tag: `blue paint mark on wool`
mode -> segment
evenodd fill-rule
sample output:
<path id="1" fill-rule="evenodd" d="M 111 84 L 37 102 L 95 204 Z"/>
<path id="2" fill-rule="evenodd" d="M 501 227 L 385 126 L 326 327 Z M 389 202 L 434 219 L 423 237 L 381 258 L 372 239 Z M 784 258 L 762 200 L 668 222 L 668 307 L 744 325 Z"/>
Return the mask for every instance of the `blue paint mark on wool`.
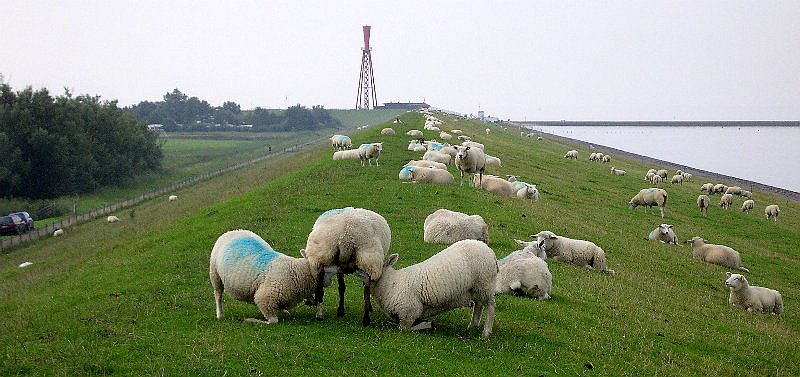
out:
<path id="1" fill-rule="evenodd" d="M 351 140 L 350 139 L 348 136 L 344 135 L 339 135 L 338 140 L 339 142 L 343 142 L 347 140 Z"/>
<path id="2" fill-rule="evenodd" d="M 431 143 L 432 148 L 436 151 L 441 151 L 439 150 L 443 149 L 444 145 L 437 143 Z"/>
<path id="3" fill-rule="evenodd" d="M 414 170 L 415 166 L 407 166 L 402 169 L 399 174 L 399 178 L 402 180 L 408 180 L 412 179 L 412 175 L 411 171 Z"/>
<path id="4" fill-rule="evenodd" d="M 332 209 L 325 212 L 319 216 L 320 218 L 339 214 L 350 210 L 355 209 L 352 207 L 347 207 L 343 208 L 337 209 Z"/>
<path id="5" fill-rule="evenodd" d="M 360 150 L 367 149 L 372 144 L 361 144 L 359 147 Z"/>
<path id="6" fill-rule="evenodd" d="M 227 245 L 223 263 L 226 265 L 235 265 L 240 263 L 245 260 L 249 260 L 251 266 L 261 272 L 267 269 L 270 262 L 282 254 L 273 250 L 269 244 L 260 239 L 249 237 L 242 237 L 234 240 Z"/>

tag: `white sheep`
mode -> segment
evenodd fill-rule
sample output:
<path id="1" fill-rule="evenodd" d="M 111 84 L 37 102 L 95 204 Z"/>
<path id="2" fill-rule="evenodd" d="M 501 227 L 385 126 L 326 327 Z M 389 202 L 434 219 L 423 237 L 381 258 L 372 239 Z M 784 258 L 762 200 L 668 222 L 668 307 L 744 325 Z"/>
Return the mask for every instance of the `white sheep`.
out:
<path id="1" fill-rule="evenodd" d="M 454 177 L 448 170 L 431 167 L 418 167 L 410 166 L 403 169 L 406 170 L 410 173 L 410 180 L 417 183 L 426 184 L 454 184 Z"/>
<path id="2" fill-rule="evenodd" d="M 549 231 L 542 231 L 530 237 L 536 238 L 539 248 L 548 256 L 558 261 L 588 268 L 594 268 L 596 271 L 610 274 L 614 274 L 613 270 L 607 268 L 605 254 L 601 248 L 592 242 L 559 236 Z"/>
<path id="3" fill-rule="evenodd" d="M 351 148 L 352 142 L 349 137 L 345 135 L 341 135 L 337 134 L 330 137 L 331 142 L 333 147 L 337 150 L 342 150 Z"/>
<path id="4" fill-rule="evenodd" d="M 110 223 L 115 223 L 120 221 L 120 220 L 117 216 L 111 215 L 107 217 L 107 222 Z"/>
<path id="5" fill-rule="evenodd" d="M 395 135 L 395 130 L 387 127 L 382 129 L 381 132 L 382 135 Z"/>
<path id="6" fill-rule="evenodd" d="M 224 291 L 233 299 L 255 303 L 267 321 L 248 317 L 245 321 L 273 324 L 278 322 L 278 314 L 297 305 L 304 300 L 311 298 L 315 290 L 316 281 L 307 259 L 291 257 L 275 251 L 269 244 L 256 234 L 247 230 L 235 230 L 224 233 L 217 239 L 210 256 L 209 275 L 214 291 L 217 319 L 222 319 L 224 315 L 222 303 Z"/>
<path id="7" fill-rule="evenodd" d="M 534 297 L 540 300 L 545 300 L 550 299 L 550 292 L 552 288 L 552 275 L 545 261 L 528 252 L 529 257 L 518 258 L 506 262 L 502 264 L 498 261 L 498 270 L 495 287 L 495 292 L 508 294 L 512 293 L 519 296 L 527 296 Z"/>
<path id="8" fill-rule="evenodd" d="M 609 155 L 603 155 L 602 158 L 602 162 L 605 163 L 610 163 L 611 161 L 611 156 Z"/>
<path id="9" fill-rule="evenodd" d="M 422 131 L 414 129 L 407 131 L 406 134 L 408 136 L 421 138 L 423 135 Z"/>
<path id="10" fill-rule="evenodd" d="M 334 152 L 333 157 L 332 155 L 333 160 L 341 160 L 352 159 L 356 160 L 359 159 L 359 150 L 357 149 L 352 149 L 348 150 L 343 150 Z"/>
<path id="11" fill-rule="evenodd" d="M 452 157 L 448 154 L 444 154 L 433 150 L 429 150 L 424 153 L 422 160 L 434 161 L 442 164 L 449 165 Z"/>
<path id="12" fill-rule="evenodd" d="M 682 171 L 682 175 L 684 179 L 684 181 L 690 181 L 693 176 L 691 173 L 683 172 Z"/>
<path id="13" fill-rule="evenodd" d="M 628 203 L 630 209 L 634 209 L 638 206 L 644 206 L 646 211 L 649 207 L 658 206 L 663 219 L 664 215 L 664 208 L 666 204 L 668 196 L 665 190 L 658 188 L 647 188 L 639 191 Z"/>
<path id="14" fill-rule="evenodd" d="M 730 306 L 743 308 L 749 312 L 757 312 L 775 314 L 781 314 L 783 311 L 783 300 L 781 294 L 776 290 L 763 287 L 750 286 L 747 280 L 743 275 L 726 272 L 727 280 L 726 278 L 725 285 L 730 288 L 729 302 Z"/>
<path id="15" fill-rule="evenodd" d="M 715 194 L 717 193 L 724 194 L 728 187 L 728 186 L 725 185 L 721 183 L 714 185 L 713 189 L 713 193 Z"/>
<path id="16" fill-rule="evenodd" d="M 377 167 L 378 165 L 379 167 L 378 160 L 382 151 L 382 142 L 380 143 L 361 144 L 358 150 L 359 156 L 360 161 L 361 159 L 361 165 L 364 166 L 365 159 L 371 167 L 371 161 L 374 157 Z"/>
<path id="17" fill-rule="evenodd" d="M 462 130 L 458 129 L 455 129 L 451 130 L 451 133 L 454 134 L 462 134 L 463 132 Z"/>
<path id="18" fill-rule="evenodd" d="M 467 142 L 465 141 L 469 141 L 472 139 L 469 136 L 465 135 L 459 135 L 457 138 L 461 141 Z"/>
<path id="19" fill-rule="evenodd" d="M 453 138 L 453 136 L 447 132 L 441 131 L 439 135 L 440 138 L 444 140 L 452 140 Z"/>
<path id="20" fill-rule="evenodd" d="M 780 209 L 778 205 L 774 204 L 765 207 L 765 215 L 767 219 L 774 218 L 774 221 L 777 221 L 777 219 L 780 213 Z"/>
<path id="21" fill-rule="evenodd" d="M 405 163 L 404 167 L 410 166 L 425 167 L 431 167 L 439 169 L 443 169 L 445 170 L 447 169 L 447 165 L 435 161 L 425 160 L 411 160 L 406 164 Z"/>
<path id="22" fill-rule="evenodd" d="M 700 192 L 705 192 L 709 194 L 713 194 L 714 192 L 714 184 L 710 183 L 704 183 L 700 188 Z"/>
<path id="23" fill-rule="evenodd" d="M 53 233 L 54 238 L 55 237 L 62 236 L 64 235 L 64 230 L 62 229 L 56 229 Z"/>
<path id="24" fill-rule="evenodd" d="M 178 197 L 175 195 L 171 195 L 168 197 L 168 201 L 171 202 L 177 201 Z"/>
<path id="25" fill-rule="evenodd" d="M 509 197 L 516 197 L 516 195 L 519 190 L 515 184 L 517 182 L 510 182 L 497 176 L 485 175 L 481 177 L 473 176 L 473 186 L 490 192 L 494 194 Z"/>
<path id="26" fill-rule="evenodd" d="M 708 196 L 703 194 L 704 195 L 699 195 L 697 199 L 697 206 L 700 208 L 702 216 L 706 216 L 707 215 L 707 211 L 710 205 L 711 204 L 710 199 Z"/>
<path id="27" fill-rule="evenodd" d="M 539 136 L 538 135 L 537 140 L 541 141 L 542 139 L 543 141 L 543 137 Z"/>
<path id="28" fill-rule="evenodd" d="M 529 199 L 532 201 L 539 201 L 539 192 L 536 185 L 531 184 L 524 182 L 513 182 L 514 186 L 518 188 L 516 193 L 517 199 Z"/>
<path id="29" fill-rule="evenodd" d="M 750 199 L 749 199 L 743 202 L 741 209 L 742 212 L 747 212 L 754 209 L 755 204 L 754 200 Z"/>
<path id="30" fill-rule="evenodd" d="M 657 240 L 665 243 L 677 245 L 677 237 L 674 231 L 673 225 L 669 224 L 661 224 L 651 232 L 645 240 Z"/>
<path id="31" fill-rule="evenodd" d="M 597 153 L 595 152 L 593 152 L 589 155 L 588 160 L 591 161 L 596 161 L 597 159 Z"/>
<path id="32" fill-rule="evenodd" d="M 489 135 L 491 131 L 489 128 L 486 128 L 485 131 L 486 135 Z"/>
<path id="33" fill-rule="evenodd" d="M 612 165 L 611 170 L 612 175 L 623 176 L 627 175 L 627 172 L 624 170 L 614 168 Z"/>
<path id="34" fill-rule="evenodd" d="M 480 215 L 470 215 L 445 209 L 438 209 L 427 216 L 424 222 L 424 229 L 423 240 L 428 243 L 443 244 L 452 244 L 458 241 L 466 239 L 476 239 L 488 243 L 488 226 Z"/>
<path id="35" fill-rule="evenodd" d="M 502 162 L 500 158 L 492 156 L 491 156 L 487 154 L 485 156 L 486 161 L 485 165 L 488 166 L 502 167 Z"/>
<path id="36" fill-rule="evenodd" d="M 738 186 L 730 186 L 725 190 L 725 194 L 741 195 L 742 188 Z"/>
<path id="37" fill-rule="evenodd" d="M 529 256 L 526 253 L 533 255 L 541 259 L 547 259 L 547 254 L 543 250 L 539 248 L 538 242 L 534 241 L 524 241 L 516 239 L 513 240 L 524 249 L 518 250 L 511 253 L 507 256 L 498 261 L 498 264 L 513 260 L 517 258 Z"/>
<path id="38" fill-rule="evenodd" d="M 660 175 L 656 174 L 655 174 L 651 176 L 650 180 L 653 185 L 659 185 L 663 180 L 663 179 Z"/>
<path id="39" fill-rule="evenodd" d="M 498 270 L 494 252 L 483 242 L 475 240 L 463 240 L 457 242 L 422 262 L 396 271 L 393 267 L 398 258 L 398 254 L 392 254 L 387 260 L 381 278 L 372 281 L 371 285 L 376 301 L 385 313 L 394 320 L 399 321 L 399 327 L 404 330 L 418 330 L 430 328 L 432 324 L 425 320 L 439 313 L 452 309 L 472 306 L 473 312 L 468 328 L 479 325 L 482 313 L 485 313 L 485 321 L 481 337 L 487 338 L 491 333 L 495 315 L 495 283 Z"/>
<path id="40" fill-rule="evenodd" d="M 467 147 L 478 148 L 484 151 L 485 151 L 485 147 L 484 144 L 472 141 L 466 141 L 461 143 L 461 146 Z"/>
<path id="41" fill-rule="evenodd" d="M 470 174 L 474 177 L 475 174 L 479 174 L 480 178 L 480 182 L 482 182 L 483 174 L 485 170 L 485 155 L 482 149 L 461 146 L 457 148 L 457 153 L 455 159 L 455 164 L 460 173 L 460 186 L 463 186 L 463 179 L 464 173 Z"/>
<path id="42" fill-rule="evenodd" d="M 669 172 L 665 169 L 661 169 L 656 172 L 656 175 L 658 175 L 663 179 L 661 180 L 666 180 L 668 173 Z"/>
<path id="43" fill-rule="evenodd" d="M 692 245 L 693 251 L 693 258 L 710 263 L 720 265 L 725 267 L 738 269 L 749 273 L 749 270 L 741 266 L 741 258 L 739 253 L 730 247 L 723 245 L 709 244 L 701 237 L 696 236 L 685 242 Z"/>
<path id="44" fill-rule="evenodd" d="M 569 150 L 564 156 L 564 158 L 571 159 L 578 159 L 578 151 L 576 150 Z"/>
<path id="45" fill-rule="evenodd" d="M 317 288 L 314 300 L 317 306 L 316 318 L 323 319 L 323 283 L 325 276 L 325 267 L 336 266 L 339 272 L 339 306 L 336 313 L 340 317 L 344 315 L 344 298 L 345 288 L 343 274 L 356 273 L 363 277 L 364 287 L 364 310 L 362 323 L 367 326 L 370 322 L 370 282 L 381 278 L 385 254 L 391 243 L 391 232 L 387 222 L 381 215 L 366 209 L 348 207 L 327 211 L 317 218 L 308 237 L 305 249 L 302 251 L 308 260 L 312 273 L 316 275 Z"/>
<path id="46" fill-rule="evenodd" d="M 683 181 L 683 175 L 675 174 L 671 179 L 671 184 L 678 184 L 682 185 Z"/>
<path id="47" fill-rule="evenodd" d="M 731 194 L 723 194 L 720 199 L 719 206 L 724 209 L 728 209 L 731 207 L 733 200 L 733 195 Z"/>
<path id="48" fill-rule="evenodd" d="M 649 171 L 649 173 L 648 171 L 644 177 L 644 180 L 652 183 L 653 177 L 656 176 L 655 172 Z M 660 176 L 659 179 L 660 181 Z"/>
<path id="49" fill-rule="evenodd" d="M 744 190 L 741 190 L 740 196 L 744 197 L 751 198 L 752 194 L 750 191 L 746 190 L 742 189 Z"/>

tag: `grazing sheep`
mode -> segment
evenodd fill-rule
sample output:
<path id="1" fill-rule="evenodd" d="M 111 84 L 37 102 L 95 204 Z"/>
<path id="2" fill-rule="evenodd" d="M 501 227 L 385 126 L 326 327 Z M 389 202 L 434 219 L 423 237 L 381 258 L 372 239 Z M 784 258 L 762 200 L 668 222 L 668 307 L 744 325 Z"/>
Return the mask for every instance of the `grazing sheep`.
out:
<path id="1" fill-rule="evenodd" d="M 497 157 L 491 156 L 487 154 L 485 156 L 486 161 L 485 164 L 487 166 L 492 166 L 501 167 L 502 165 L 502 161 Z"/>
<path id="2" fill-rule="evenodd" d="M 638 206 L 645 206 L 645 209 L 655 206 L 659 207 L 662 219 L 664 216 L 664 208 L 666 204 L 668 196 L 665 190 L 658 188 L 647 188 L 639 191 L 628 203 L 630 209 L 634 209 Z"/>
<path id="3" fill-rule="evenodd" d="M 358 150 L 359 152 L 359 158 L 361 161 L 362 168 L 364 164 L 365 159 L 371 167 L 371 160 L 374 158 L 377 166 L 379 166 L 378 162 L 382 149 L 382 141 L 381 143 L 361 144 Z"/>
<path id="4" fill-rule="evenodd" d="M 706 183 L 702 185 L 700 189 L 700 192 L 705 192 L 709 194 L 713 194 L 714 192 L 714 184 L 710 183 Z"/>
<path id="5" fill-rule="evenodd" d="M 747 212 L 754 209 L 755 204 L 754 200 L 750 199 L 749 199 L 743 202 L 741 209 L 742 212 Z"/>
<path id="6" fill-rule="evenodd" d="M 455 164 L 460 173 L 460 186 L 463 186 L 463 177 L 464 173 L 470 174 L 474 177 L 475 174 L 479 174 L 480 178 L 479 182 L 482 182 L 483 175 L 485 168 L 485 161 L 486 163 L 485 155 L 482 149 L 461 146 L 457 148 L 457 154 L 455 158 Z"/>
<path id="7" fill-rule="evenodd" d="M 683 181 L 683 176 L 681 175 L 675 174 L 671 179 L 671 184 L 678 184 L 682 185 Z"/>
<path id="8" fill-rule="evenodd" d="M 389 249 L 391 242 L 391 232 L 387 222 L 381 215 L 366 209 L 347 207 L 347 208 L 328 210 L 317 218 L 308 237 L 306 247 L 302 251 L 308 260 L 310 269 L 316 276 L 317 288 L 314 301 L 317 306 L 316 318 L 323 319 L 323 284 L 326 266 L 338 266 L 339 306 L 336 314 L 340 317 L 344 315 L 344 294 L 346 289 L 343 274 L 356 273 L 363 277 L 364 287 L 364 310 L 362 323 L 367 326 L 370 322 L 370 282 L 381 278 L 385 253 Z"/>
<path id="9" fill-rule="evenodd" d="M 171 195 L 168 197 L 168 201 L 170 202 L 177 201 L 178 197 L 175 195 Z"/>
<path id="10" fill-rule="evenodd" d="M 476 239 L 488 244 L 488 226 L 480 215 L 470 215 L 445 209 L 438 209 L 427 216 L 424 222 L 424 232 L 423 239 L 425 243 L 445 244 L 449 245 L 461 240 L 468 239 Z"/>
<path id="11" fill-rule="evenodd" d="M 371 282 L 376 301 L 385 313 L 394 320 L 399 321 L 399 327 L 404 330 L 417 330 L 430 328 L 431 324 L 425 320 L 439 313 L 456 308 L 473 306 L 473 313 L 468 328 L 480 325 L 481 314 L 485 312 L 485 321 L 481 337 L 487 338 L 491 333 L 495 315 L 495 283 L 498 270 L 494 252 L 486 244 L 476 240 L 463 240 L 455 243 L 424 261 L 414 265 L 397 270 L 393 267 L 398 258 L 398 254 L 392 254 L 385 265 L 381 278 Z"/>
<path id="12" fill-rule="evenodd" d="M 653 230 L 646 239 L 649 240 L 657 240 L 665 243 L 677 245 L 677 237 L 674 231 L 673 225 L 669 224 L 661 224 Z"/>
<path id="13" fill-rule="evenodd" d="M 610 274 L 614 274 L 613 270 L 607 268 L 605 254 L 601 248 L 592 242 L 559 236 L 549 231 L 542 231 L 530 237 L 536 238 L 539 248 L 549 257 L 562 262 L 594 269 L 599 272 L 604 272 Z"/>
<path id="14" fill-rule="evenodd" d="M 54 238 L 55 237 L 62 236 L 64 235 L 64 230 L 62 229 L 56 229 L 53 233 Z"/>
<path id="15" fill-rule="evenodd" d="M 120 219 L 116 216 L 112 215 L 107 217 L 107 222 L 110 223 L 115 223 L 120 221 Z"/>
<path id="16" fill-rule="evenodd" d="M 652 183 L 654 175 L 655 176 L 656 176 L 655 172 L 649 172 L 645 175 L 644 180 Z M 659 176 L 659 180 L 660 182 L 660 178 Z"/>
<path id="17" fill-rule="evenodd" d="M 716 184 L 713 189 L 713 193 L 715 194 L 717 193 L 724 194 L 728 187 L 728 186 L 725 185 L 721 183 L 717 184 Z"/>
<path id="18" fill-rule="evenodd" d="M 702 216 L 706 216 L 707 215 L 707 211 L 710 205 L 710 198 L 706 195 L 699 195 L 697 199 L 697 206 L 700 208 Z"/>
<path id="19" fill-rule="evenodd" d="M 409 169 L 411 176 L 411 180 L 414 182 L 424 184 L 454 184 L 454 177 L 447 169 L 439 169 L 432 167 L 407 167 L 403 169 Z"/>
<path id="20" fill-rule="evenodd" d="M 611 170 L 612 175 L 623 176 L 624 176 L 628 173 L 624 170 L 614 168 L 612 165 Z"/>
<path id="21" fill-rule="evenodd" d="M 765 207 L 765 214 L 767 218 L 767 219 L 774 218 L 774 221 L 777 221 L 777 219 L 780 213 L 780 209 L 778 205 L 774 204 Z"/>
<path id="22" fill-rule="evenodd" d="M 452 157 L 448 154 L 444 154 L 436 151 L 430 150 L 425 152 L 422 159 L 432 161 L 438 162 L 449 166 Z"/>
<path id="23" fill-rule="evenodd" d="M 730 208 L 732 204 L 733 198 L 732 194 L 723 194 L 720 199 L 719 206 L 724 209 L 728 209 Z"/>
<path id="24" fill-rule="evenodd" d="M 351 140 L 348 136 L 344 135 L 338 135 L 338 134 L 330 137 L 331 142 L 333 147 L 337 150 L 342 150 L 351 148 L 352 144 Z"/>
<path id="25" fill-rule="evenodd" d="M 519 190 L 515 184 L 517 182 L 509 182 L 499 177 L 488 175 L 480 177 L 473 175 L 473 186 L 490 192 L 494 194 L 509 197 L 516 197 L 516 195 Z"/>
<path id="26" fill-rule="evenodd" d="M 740 196 L 744 197 L 751 198 L 752 194 L 750 191 L 746 190 L 742 189 L 744 190 L 741 190 Z"/>
<path id="27" fill-rule="evenodd" d="M 657 170 L 652 168 L 647 171 L 646 176 L 652 173 L 652 174 L 656 174 L 657 172 Z M 646 180 L 649 180 L 649 178 L 646 178 Z"/>
<path id="28" fill-rule="evenodd" d="M 485 131 L 486 135 L 489 135 L 491 130 L 488 128 L 486 128 Z"/>
<path id="29" fill-rule="evenodd" d="M 519 296 L 528 296 L 543 300 L 550 299 L 550 292 L 552 288 L 552 275 L 545 261 L 530 253 L 530 257 L 524 258 L 520 258 L 506 262 L 502 264 L 498 261 L 498 270 L 495 287 L 495 293 L 504 293 L 508 294 L 512 293 Z"/>
<path id="30" fill-rule="evenodd" d="M 278 322 L 278 313 L 294 307 L 305 299 L 311 298 L 315 290 L 316 281 L 306 258 L 294 258 L 275 251 L 269 244 L 256 234 L 247 230 L 235 230 L 224 233 L 217 239 L 210 256 L 209 277 L 214 290 L 217 319 L 222 319 L 224 315 L 222 303 L 223 292 L 227 292 L 231 298 L 257 304 L 266 321 L 250 317 L 244 321 L 273 324 Z"/>
<path id="31" fill-rule="evenodd" d="M 359 150 L 357 149 L 352 149 L 348 150 L 343 150 L 334 152 L 332 159 L 334 160 L 359 159 Z"/>
<path id="32" fill-rule="evenodd" d="M 453 138 L 453 136 L 452 135 L 447 133 L 448 132 L 441 131 L 439 135 L 440 138 L 444 140 L 452 140 Z"/>
<path id="33" fill-rule="evenodd" d="M 763 287 L 750 286 L 747 280 L 743 275 L 726 272 L 727 280 L 726 278 L 725 285 L 730 288 L 729 302 L 730 306 L 743 308 L 749 312 L 755 312 L 775 314 L 781 314 L 783 311 L 783 302 L 781 294 L 776 290 Z"/>
<path id="34" fill-rule="evenodd" d="M 651 176 L 651 183 L 654 185 L 659 185 L 663 180 L 661 176 L 656 174 L 655 174 Z"/>
<path id="35" fill-rule="evenodd" d="M 391 128 L 384 128 L 381 130 L 381 134 L 384 135 L 395 135 L 395 130 Z"/>
<path id="36" fill-rule="evenodd" d="M 602 158 L 602 162 L 605 163 L 610 163 L 611 161 L 611 156 L 609 155 L 603 155 Z"/>
<path id="37" fill-rule="evenodd" d="M 691 173 L 683 172 L 681 173 L 684 179 L 684 181 L 690 181 L 693 176 Z"/>
<path id="38" fill-rule="evenodd" d="M 742 188 L 738 186 L 730 186 L 725 190 L 725 194 L 741 195 Z"/>
<path id="39" fill-rule="evenodd" d="M 566 153 L 564 157 L 564 158 L 571 159 L 578 159 L 578 151 L 574 150 L 571 150 L 567 152 Z"/>
<path id="40" fill-rule="evenodd" d="M 693 258 L 710 263 L 720 265 L 725 267 L 738 269 L 749 273 L 749 270 L 741 266 L 741 260 L 740 255 L 736 250 L 724 245 L 708 244 L 703 238 L 696 236 L 685 242 L 692 245 L 693 251 Z"/>
<path id="41" fill-rule="evenodd" d="M 588 160 L 591 161 L 596 161 L 598 153 L 593 152 L 589 155 Z"/>
<path id="42" fill-rule="evenodd" d="M 406 164 L 405 163 L 404 167 L 410 166 L 425 167 L 429 167 L 446 170 L 447 169 L 447 165 L 435 161 L 425 160 L 411 160 Z"/>
<path id="43" fill-rule="evenodd" d="M 406 134 L 408 136 L 421 138 L 423 135 L 422 131 L 414 129 L 407 131 Z"/>
<path id="44" fill-rule="evenodd" d="M 663 179 L 661 180 L 666 180 L 668 173 L 669 172 L 665 169 L 661 169 L 656 172 L 656 175 L 658 175 Z"/>

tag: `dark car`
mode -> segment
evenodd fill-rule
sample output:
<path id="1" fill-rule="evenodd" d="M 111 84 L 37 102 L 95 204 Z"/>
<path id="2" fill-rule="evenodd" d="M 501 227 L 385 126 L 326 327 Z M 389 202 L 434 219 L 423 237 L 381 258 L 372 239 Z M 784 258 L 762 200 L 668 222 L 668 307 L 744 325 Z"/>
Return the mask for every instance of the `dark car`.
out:
<path id="1" fill-rule="evenodd" d="M 23 219 L 16 215 L 9 215 L 0 217 L 0 235 L 9 235 L 22 234 L 26 229 L 27 225 Z"/>
<path id="2" fill-rule="evenodd" d="M 8 215 L 16 215 L 20 217 L 26 224 L 27 225 L 25 231 L 28 231 L 34 229 L 34 222 L 32 218 L 28 213 L 24 211 L 19 211 L 21 212 L 15 212 Z"/>

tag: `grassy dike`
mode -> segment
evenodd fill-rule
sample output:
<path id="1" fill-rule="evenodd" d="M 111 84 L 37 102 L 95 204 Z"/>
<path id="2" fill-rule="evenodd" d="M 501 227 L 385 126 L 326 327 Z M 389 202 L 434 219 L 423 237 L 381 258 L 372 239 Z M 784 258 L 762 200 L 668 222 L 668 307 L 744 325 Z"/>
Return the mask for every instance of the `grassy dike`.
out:
<path id="1" fill-rule="evenodd" d="M 358 161 L 330 161 L 330 147 L 318 147 L 187 189 L 176 204 L 158 200 L 136 208 L 133 218 L 123 211 L 121 224 L 110 225 L 98 220 L 72 229 L 64 238 L 50 239 L 0 257 L 0 374 L 65 375 L 100 374 L 137 375 L 276 375 L 280 374 L 391 375 L 718 375 L 748 372 L 757 375 L 799 375 L 799 322 L 796 307 L 800 238 L 797 204 L 755 192 L 757 210 L 749 214 L 713 207 L 704 219 L 694 205 L 702 177 L 680 187 L 668 186 L 667 217 L 662 220 L 656 211 L 628 210 L 626 203 L 641 188 L 650 187 L 640 178 L 650 166 L 615 158 L 614 165 L 629 172 L 627 177 L 611 176 L 609 165 L 586 161 L 589 151 L 581 148 L 579 161 L 566 161 L 562 154 L 573 147 L 546 140 L 538 141 L 494 128 L 490 136 L 483 133 L 484 125 L 445 118 L 444 129 L 461 128 L 487 146 L 487 153 L 501 158 L 504 166 L 491 173 L 520 175 L 540 188 L 541 202 L 533 203 L 495 196 L 464 186 L 427 186 L 400 182 L 396 176 L 403 163 L 422 154 L 406 151 L 408 128 L 422 129 L 423 117 L 408 112 L 397 136 L 380 136 L 381 124 L 353 136 L 354 143 L 384 141 L 380 167 L 361 167 Z M 255 305 L 225 300 L 226 318 L 217 322 L 208 275 L 208 256 L 215 239 L 225 231 L 238 228 L 254 230 L 277 249 L 297 257 L 316 217 L 325 210 L 347 206 L 367 207 L 385 216 L 392 230 L 392 252 L 400 254 L 399 266 L 413 265 L 445 247 L 422 243 L 422 222 L 439 207 L 483 216 L 489 225 L 490 245 L 499 257 L 517 249 L 512 240 L 543 230 L 594 241 L 606 251 L 613 277 L 549 260 L 553 281 L 553 299 L 546 302 L 499 295 L 494 333 L 487 341 L 478 340 L 479 330 L 466 330 L 469 313 L 465 308 L 434 317 L 434 330 L 420 333 L 400 332 L 378 309 L 369 328 L 360 325 L 361 289 L 357 280 L 348 277 L 347 315 L 335 318 L 335 286 L 327 290 L 326 320 L 317 323 L 312 307 L 296 307 L 275 326 L 243 324 L 240 319 L 260 315 Z M 674 224 L 681 241 L 698 234 L 711 242 L 727 244 L 740 251 L 751 283 L 781 290 L 787 311 L 781 316 L 753 314 L 727 306 L 728 289 L 723 284 L 725 268 L 691 260 L 691 248 L 643 241 L 649 231 L 662 222 Z M 783 209 L 778 223 L 764 219 L 763 207 L 776 202 Z M 25 259 L 36 263 L 25 269 L 15 267 Z"/>

